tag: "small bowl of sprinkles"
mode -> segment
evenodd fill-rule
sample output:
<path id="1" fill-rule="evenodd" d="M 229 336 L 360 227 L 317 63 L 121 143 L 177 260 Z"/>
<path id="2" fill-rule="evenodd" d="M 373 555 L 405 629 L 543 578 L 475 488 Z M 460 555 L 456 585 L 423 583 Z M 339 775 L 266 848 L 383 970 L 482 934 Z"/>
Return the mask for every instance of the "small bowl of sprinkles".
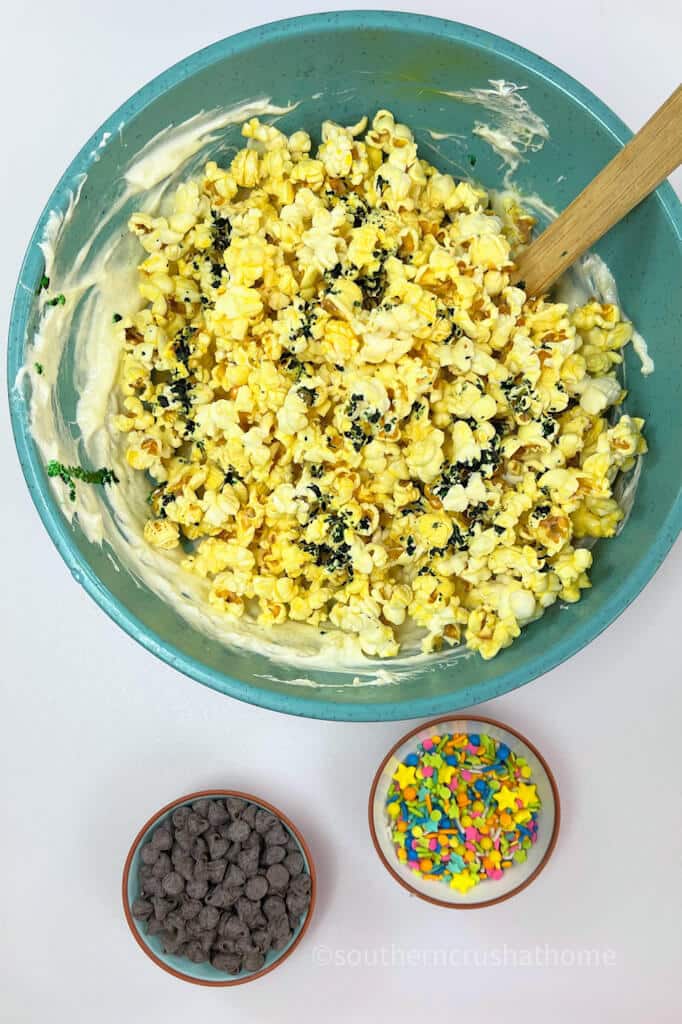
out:
<path id="1" fill-rule="evenodd" d="M 369 827 L 377 853 L 390 874 L 412 894 L 437 905 L 458 909 L 482 908 L 506 900 L 528 886 L 544 868 L 556 844 L 560 822 L 560 802 L 555 780 L 544 758 L 528 739 L 508 726 L 488 718 L 473 716 L 465 718 L 439 718 L 421 725 L 399 740 L 384 758 L 375 775 L 369 797 Z"/>

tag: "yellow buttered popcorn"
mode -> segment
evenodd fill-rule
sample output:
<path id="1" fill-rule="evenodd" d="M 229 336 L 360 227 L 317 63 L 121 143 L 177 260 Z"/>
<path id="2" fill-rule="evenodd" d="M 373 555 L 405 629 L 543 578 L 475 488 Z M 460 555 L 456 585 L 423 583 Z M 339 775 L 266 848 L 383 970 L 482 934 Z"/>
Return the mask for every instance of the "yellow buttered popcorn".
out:
<path id="1" fill-rule="evenodd" d="M 424 653 L 462 643 L 492 659 L 557 600 L 577 601 L 589 583 L 592 554 L 584 539 L 614 536 L 624 515 L 613 488 L 646 450 L 641 420 L 618 412 L 625 394 L 616 374 L 633 329 L 615 305 L 591 301 L 575 310 L 511 285 L 515 251 L 528 242 L 534 221 L 516 202 L 441 173 L 420 158 L 412 132 L 385 109 L 349 128 L 325 120 L 317 149 L 305 131 L 288 136 L 254 117 L 241 128 L 246 144 L 224 169 L 210 161 L 201 177 L 180 186 L 165 217 L 135 214 L 129 222 L 144 251 L 138 270 L 143 309 L 113 326 L 123 347 L 115 428 L 121 433 L 128 464 L 152 480 L 144 539 L 206 582 L 209 608 L 229 620 L 246 617 L 266 630 L 290 621 L 350 635 L 368 657 L 389 658 L 399 654 L 407 631 L 419 634 Z"/>

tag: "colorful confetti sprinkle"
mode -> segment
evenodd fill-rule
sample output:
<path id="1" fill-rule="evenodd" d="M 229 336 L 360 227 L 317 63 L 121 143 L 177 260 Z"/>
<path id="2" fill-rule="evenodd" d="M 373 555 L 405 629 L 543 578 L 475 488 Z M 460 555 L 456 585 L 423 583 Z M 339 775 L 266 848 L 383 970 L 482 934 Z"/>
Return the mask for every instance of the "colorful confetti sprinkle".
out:
<path id="1" fill-rule="evenodd" d="M 428 737 L 395 768 L 387 795 L 386 810 L 397 858 L 422 878 L 439 881 L 463 893 L 482 881 L 500 879 L 513 864 L 525 861 L 530 846 L 537 841 L 538 816 L 541 806 L 527 761 L 510 750 L 508 746 L 484 734 L 444 734 Z"/>

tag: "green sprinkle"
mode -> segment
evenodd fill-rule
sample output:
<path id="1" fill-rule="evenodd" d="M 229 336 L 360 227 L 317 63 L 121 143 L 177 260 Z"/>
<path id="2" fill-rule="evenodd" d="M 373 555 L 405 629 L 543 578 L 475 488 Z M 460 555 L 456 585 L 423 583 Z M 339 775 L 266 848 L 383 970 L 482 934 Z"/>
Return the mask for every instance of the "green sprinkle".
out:
<path id="1" fill-rule="evenodd" d="M 51 306 L 64 305 L 66 301 L 66 299 L 63 293 L 61 293 L 49 300 L 47 304 Z"/>
<path id="2" fill-rule="evenodd" d="M 38 375 L 42 375 L 44 369 L 43 365 L 39 362 L 35 362 L 34 365 L 35 370 Z"/>
<path id="3" fill-rule="evenodd" d="M 50 281 L 49 277 L 43 275 L 40 280 L 38 290 L 37 288 L 37 293 L 39 293 L 43 290 L 45 290 L 49 287 Z"/>
<path id="4" fill-rule="evenodd" d="M 112 323 L 115 324 L 120 322 L 123 318 L 121 314 L 115 312 L 112 317 Z"/>
<path id="5" fill-rule="evenodd" d="M 51 460 L 47 466 L 48 477 L 58 477 L 69 487 L 69 497 L 71 501 L 75 501 L 76 493 L 75 481 L 79 479 L 83 483 L 105 485 L 119 482 L 113 469 L 101 468 L 95 471 L 87 470 L 79 466 L 66 466 L 57 460 Z"/>
<path id="6" fill-rule="evenodd" d="M 471 154 L 469 154 L 467 159 L 471 166 L 473 167 L 477 164 L 477 159 L 475 155 Z"/>

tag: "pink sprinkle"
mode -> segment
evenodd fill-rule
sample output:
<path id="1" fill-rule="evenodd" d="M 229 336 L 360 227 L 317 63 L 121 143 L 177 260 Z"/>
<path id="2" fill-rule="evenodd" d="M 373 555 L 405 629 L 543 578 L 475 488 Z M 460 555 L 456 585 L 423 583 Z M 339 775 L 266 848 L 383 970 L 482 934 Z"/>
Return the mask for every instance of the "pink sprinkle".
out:
<path id="1" fill-rule="evenodd" d="M 450 857 L 450 853 L 449 852 L 445 852 L 441 854 L 441 860 L 445 862 L 449 861 Z"/>
<path id="2" fill-rule="evenodd" d="M 467 751 L 472 754 L 477 754 L 479 750 L 479 747 L 477 747 L 471 744 L 467 744 Z"/>
<path id="3" fill-rule="evenodd" d="M 474 844 L 470 841 L 465 841 L 465 848 L 470 849 L 468 850 L 474 851 Z"/>
<path id="4" fill-rule="evenodd" d="M 416 850 L 418 846 L 418 840 L 414 839 L 411 842 L 411 849 Z"/>
<path id="5" fill-rule="evenodd" d="M 530 836 L 531 842 L 531 843 L 535 843 L 537 840 L 538 836 L 537 832 L 532 832 Z"/>
<path id="6" fill-rule="evenodd" d="M 432 740 L 430 739 L 426 739 L 422 741 L 422 745 L 423 749 L 428 751 L 429 750 L 433 749 L 434 744 Z"/>
<path id="7" fill-rule="evenodd" d="M 500 840 L 499 835 L 494 841 L 493 845 L 495 850 L 499 850 L 500 842 Z"/>
<path id="8" fill-rule="evenodd" d="M 494 880 L 498 880 L 502 878 L 504 873 L 501 869 L 497 868 L 493 868 L 495 869 L 490 869 L 487 873 L 488 877 Z"/>
<path id="9" fill-rule="evenodd" d="M 457 780 L 454 776 L 449 783 L 449 787 L 451 791 L 456 792 L 458 784 Z"/>
<path id="10" fill-rule="evenodd" d="M 438 840 L 434 837 L 432 837 L 429 841 L 428 846 L 429 850 L 434 851 L 438 848 Z"/>
<path id="11" fill-rule="evenodd" d="M 465 830 L 465 836 L 467 841 L 475 842 L 479 837 L 478 830 L 474 827 L 469 826 Z"/>
<path id="12" fill-rule="evenodd" d="M 422 776 L 426 778 L 431 777 L 433 774 L 434 770 L 432 766 L 422 766 L 421 771 Z"/>
<path id="13" fill-rule="evenodd" d="M 523 809 L 524 805 L 522 800 L 521 799 L 517 797 L 515 802 L 516 802 L 517 807 L 519 810 Z"/>
<path id="14" fill-rule="evenodd" d="M 473 777 L 472 773 L 466 770 L 462 770 L 461 773 L 461 777 L 466 781 L 470 781 Z"/>

